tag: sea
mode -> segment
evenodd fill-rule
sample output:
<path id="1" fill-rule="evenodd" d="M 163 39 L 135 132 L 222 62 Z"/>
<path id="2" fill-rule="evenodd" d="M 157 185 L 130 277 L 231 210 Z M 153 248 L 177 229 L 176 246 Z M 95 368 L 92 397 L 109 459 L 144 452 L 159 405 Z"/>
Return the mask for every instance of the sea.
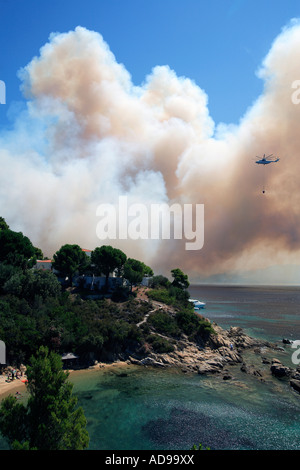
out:
<path id="1" fill-rule="evenodd" d="M 274 287 L 202 285 L 189 287 L 190 297 L 206 302 L 206 307 L 198 312 L 227 330 L 232 326 L 240 326 L 249 335 L 272 342 L 276 345 L 276 349 L 245 352 L 244 360 L 262 372 L 262 377 L 247 374 L 241 370 L 241 364 L 228 367 L 229 380 L 224 380 L 222 375 L 205 376 L 173 370 L 127 365 L 88 371 L 72 375 L 73 391 L 78 397 L 78 404 L 83 407 L 90 437 L 89 450 L 119 450 L 186 451 L 199 444 L 212 450 L 300 450 L 300 394 L 291 388 L 288 380 L 273 377 L 270 372 L 270 361 L 276 357 L 285 365 L 296 368 L 300 354 L 290 344 L 286 344 L 282 339 L 300 340 L 300 287 Z M 0 439 L 0 449 L 7 448 L 6 444 Z"/>

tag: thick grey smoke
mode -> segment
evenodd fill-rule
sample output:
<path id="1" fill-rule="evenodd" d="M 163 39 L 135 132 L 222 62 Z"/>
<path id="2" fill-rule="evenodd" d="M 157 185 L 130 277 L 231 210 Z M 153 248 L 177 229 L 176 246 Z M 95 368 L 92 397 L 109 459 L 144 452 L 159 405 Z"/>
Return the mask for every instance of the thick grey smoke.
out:
<path id="1" fill-rule="evenodd" d="M 300 23 L 294 21 L 276 38 L 258 73 L 264 82 L 264 91 L 236 126 L 222 125 L 216 128 L 210 116 L 205 92 L 189 79 L 179 76 L 167 66 L 156 66 L 141 86 L 134 86 L 129 73 L 115 58 L 100 34 L 81 27 L 67 33 L 51 35 L 47 44 L 41 48 L 40 53 L 19 73 L 28 107 L 17 115 L 13 130 L 0 136 L 0 200 L 1 214 L 13 229 L 22 231 L 50 257 L 63 243 L 77 243 L 84 248 L 93 248 L 104 243 L 112 244 L 124 250 L 128 256 L 141 258 L 160 273 L 179 266 L 193 277 L 210 275 L 223 272 L 262 268 L 275 264 L 295 264 L 300 255 L 300 193 L 299 189 L 300 107 L 292 103 L 293 81 L 300 79 Z M 119 196 L 128 196 L 128 202 L 150 204 L 156 203 L 205 204 L 205 242 L 202 250 L 185 251 L 185 241 L 118 240 L 101 242 L 96 235 L 97 218 L 96 211 L 99 204 L 108 203 L 117 205 Z M 263 168 L 255 164 L 254 157 L 263 153 L 280 155 L 281 161 Z M 262 185 L 266 184 L 266 195 L 261 195 Z"/>

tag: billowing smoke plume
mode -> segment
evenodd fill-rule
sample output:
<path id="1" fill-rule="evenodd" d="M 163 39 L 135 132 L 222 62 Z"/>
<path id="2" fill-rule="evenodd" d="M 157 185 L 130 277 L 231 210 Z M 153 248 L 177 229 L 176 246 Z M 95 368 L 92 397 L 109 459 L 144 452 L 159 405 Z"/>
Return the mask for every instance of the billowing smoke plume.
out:
<path id="1" fill-rule="evenodd" d="M 276 39 L 263 63 L 259 74 L 264 83 L 264 91 L 241 120 L 238 126 L 215 126 L 209 114 L 206 94 L 191 80 L 179 76 L 167 66 L 156 66 L 141 86 L 134 86 L 126 68 L 118 63 L 100 34 L 79 27 L 69 33 L 52 35 L 40 52 L 20 73 L 23 92 L 27 99 L 27 107 L 18 113 L 12 130 L 0 135 L 0 210 L 12 229 L 22 231 L 49 257 L 65 243 L 77 243 L 84 248 L 92 249 L 104 243 L 123 249 L 129 256 L 142 259 L 159 272 L 166 272 L 175 267 L 180 267 L 192 276 L 206 276 L 227 271 L 262 268 L 274 264 L 296 263 L 300 253 L 300 194 L 299 187 L 300 161 L 300 107 L 292 102 L 293 83 L 300 78 L 300 24 L 294 20 Z M 203 250 L 185 251 L 185 240 L 160 241 L 142 240 L 99 240 L 96 234 L 97 218 L 96 211 L 99 204 L 108 203 L 117 205 L 119 196 L 127 196 L 130 203 L 205 204 L 205 240 Z M 255 164 L 254 157 L 263 153 L 281 156 L 280 163 L 262 167 Z M 262 186 L 266 184 L 266 194 L 262 195 Z"/>

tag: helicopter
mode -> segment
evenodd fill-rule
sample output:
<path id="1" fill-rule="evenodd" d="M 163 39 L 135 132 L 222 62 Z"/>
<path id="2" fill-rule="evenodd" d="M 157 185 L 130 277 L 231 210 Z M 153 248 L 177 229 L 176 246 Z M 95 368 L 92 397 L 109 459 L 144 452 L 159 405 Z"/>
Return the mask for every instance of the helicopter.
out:
<path id="1" fill-rule="evenodd" d="M 272 154 L 266 157 L 264 153 L 264 157 L 256 161 L 257 164 L 261 164 L 266 165 L 266 164 L 275 163 L 279 161 L 280 160 L 279 158 L 273 159 L 269 159 L 274 155 Z M 257 158 L 259 158 L 258 156 Z"/>
<path id="2" fill-rule="evenodd" d="M 262 165 L 266 165 L 271 163 L 275 163 L 279 161 L 281 159 L 274 157 L 273 158 L 273 154 L 267 156 L 267 158 L 265 154 L 264 154 L 262 158 L 257 160 L 256 161 L 257 164 Z M 263 188 L 262 193 L 265 194 L 265 187 L 263 184 Z M 258 158 L 260 157 L 255 157 Z"/>

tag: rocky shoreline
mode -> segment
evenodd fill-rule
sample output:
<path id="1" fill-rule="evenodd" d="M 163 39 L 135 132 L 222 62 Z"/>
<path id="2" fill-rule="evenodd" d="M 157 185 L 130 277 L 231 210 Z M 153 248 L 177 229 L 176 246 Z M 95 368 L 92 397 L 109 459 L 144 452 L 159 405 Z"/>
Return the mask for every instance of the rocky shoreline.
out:
<path id="1" fill-rule="evenodd" d="M 242 353 L 245 349 L 261 347 L 273 347 L 270 343 L 252 338 L 245 334 L 241 328 L 237 327 L 232 327 L 227 331 L 218 326 L 214 322 L 212 325 L 216 334 L 210 336 L 204 347 L 199 346 L 194 342 L 189 341 L 187 337 L 183 337 L 174 344 L 174 351 L 162 354 L 151 352 L 146 357 L 140 358 L 133 356 L 129 356 L 129 361 L 136 365 L 150 365 L 156 367 L 176 367 L 188 372 L 196 372 L 199 374 L 217 373 L 222 371 L 226 365 L 234 365 L 239 363 L 243 363 L 243 358 Z M 170 338 L 160 335 L 168 340 Z"/>
<path id="2" fill-rule="evenodd" d="M 171 368 L 178 369 L 182 372 L 203 375 L 219 375 L 225 380 L 233 379 L 233 375 L 230 369 L 231 366 L 240 366 L 240 370 L 246 374 L 250 375 L 263 382 L 272 377 L 289 382 L 290 389 L 300 394 L 300 366 L 294 369 L 286 366 L 277 358 L 268 359 L 265 354 L 284 350 L 276 344 L 250 337 L 239 327 L 231 327 L 228 331 L 213 323 L 212 325 L 216 334 L 210 336 L 204 348 L 184 337 L 174 343 L 174 351 L 162 354 L 151 352 L 145 356 L 141 357 L 133 353 L 125 358 L 115 358 L 110 362 L 96 362 L 92 365 L 69 371 L 73 373 L 81 373 L 91 369 L 98 370 L 123 365 L 130 365 L 159 368 Z M 0 382 L 0 398 L 22 385 L 25 389 L 25 383 L 16 380 L 6 387 Z M 264 366 L 264 371 L 246 360 L 244 356 L 247 351 L 251 351 L 260 358 L 261 362 Z M 166 339 L 170 337 L 160 335 Z"/>
<path id="3" fill-rule="evenodd" d="M 208 337 L 192 341 L 182 332 L 179 337 L 174 338 L 160 333 L 154 328 L 150 326 L 150 332 L 172 344 L 173 350 L 167 353 L 157 353 L 150 347 L 145 350 L 127 349 L 125 353 L 119 354 L 107 354 L 101 363 L 93 360 L 88 363 L 70 367 L 70 369 L 81 370 L 96 369 L 117 364 L 121 362 L 138 366 L 162 368 L 175 368 L 185 373 L 190 373 L 202 375 L 220 375 L 225 381 L 233 378 L 231 366 L 240 366 L 240 371 L 254 377 L 263 382 L 272 377 L 282 380 L 289 381 L 290 388 L 300 394 L 300 366 L 294 369 L 283 365 L 280 360 L 275 357 L 277 351 L 285 351 L 281 347 L 268 341 L 250 337 L 239 327 L 231 327 L 228 331 L 222 328 L 214 322 L 211 324 L 213 332 Z M 175 316 L 175 309 L 155 301 L 151 301 L 151 310 L 147 311 L 143 320 L 137 323 L 137 327 L 143 327 L 147 322 L 149 315 L 156 311 L 163 310 L 171 316 Z M 249 357 L 248 351 L 253 352 L 256 357 L 254 366 Z M 146 299 L 140 298 L 138 302 L 150 304 Z M 4 382 L 0 388 L 0 395 L 3 388 Z M 10 371 L 2 371 L 5 375 Z M 258 366 L 259 360 L 263 367 Z M 285 339 L 282 343 L 288 343 Z M 210 323 L 208 319 L 203 319 Z"/>
<path id="4" fill-rule="evenodd" d="M 228 331 L 221 328 L 213 322 L 212 327 L 217 334 L 211 335 L 204 348 L 194 343 L 189 341 L 187 337 L 183 337 L 174 344 L 174 351 L 162 354 L 151 352 L 146 356 L 141 358 L 134 355 L 129 356 L 127 362 L 135 365 L 165 368 L 170 367 L 177 368 L 184 372 L 196 373 L 202 375 L 221 374 L 224 380 L 228 380 L 232 378 L 230 371 L 230 366 L 235 366 L 240 364 L 240 370 L 255 377 L 261 381 L 265 381 L 266 374 L 257 367 L 251 364 L 245 362 L 244 354 L 247 350 L 261 355 L 261 363 L 267 365 L 268 375 L 281 379 L 283 378 L 289 380 L 291 388 L 300 393 L 300 365 L 295 369 L 284 366 L 277 358 L 269 359 L 263 356 L 268 350 L 269 354 L 283 350 L 278 345 L 262 340 L 250 337 L 239 327 L 231 327 Z"/>

